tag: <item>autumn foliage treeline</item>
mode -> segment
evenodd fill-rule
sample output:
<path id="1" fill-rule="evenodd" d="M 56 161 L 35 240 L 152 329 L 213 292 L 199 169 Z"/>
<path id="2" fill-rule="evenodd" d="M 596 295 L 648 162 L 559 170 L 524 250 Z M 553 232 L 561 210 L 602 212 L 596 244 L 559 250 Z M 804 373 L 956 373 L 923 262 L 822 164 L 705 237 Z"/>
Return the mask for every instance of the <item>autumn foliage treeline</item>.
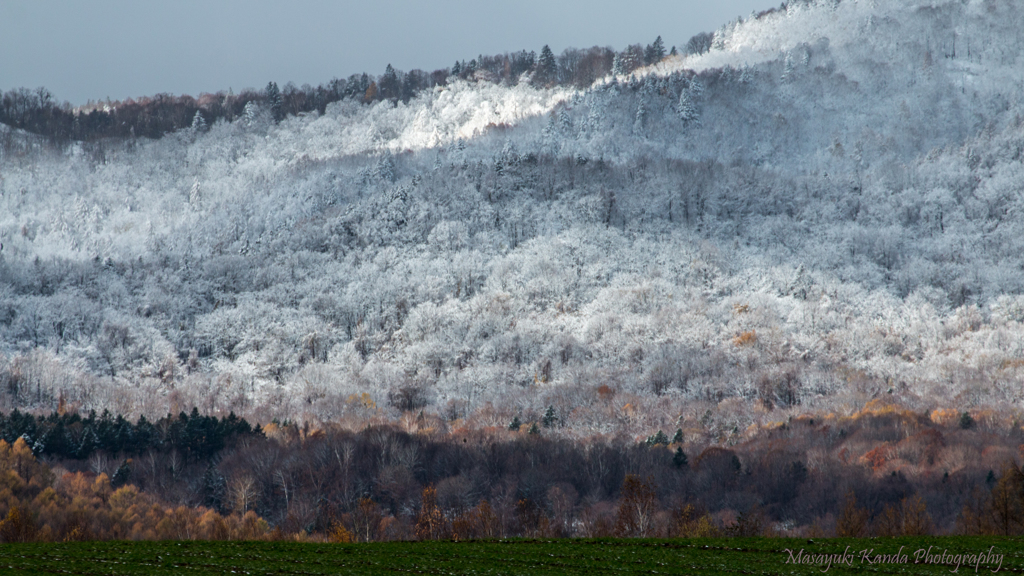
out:
<path id="1" fill-rule="evenodd" d="M 199 507 L 173 506 L 131 485 L 114 488 L 107 474 L 96 474 L 53 469 L 36 459 L 26 441 L 20 438 L 12 445 L 0 439 L 0 506 L 5 510 L 0 525 L 0 542 L 73 541 L 99 539 L 248 539 L 263 538 L 273 534 L 267 523 L 253 513 L 221 515 L 214 511 Z"/>
<path id="2" fill-rule="evenodd" d="M 354 432 L 333 424 L 322 428 L 273 423 L 215 446 L 193 450 L 172 444 L 148 448 L 95 448 L 87 459 L 34 453 L 25 437 L 0 444 L 0 532 L 4 540 L 107 538 L 255 538 L 290 537 L 365 541 L 399 539 L 456 539 L 536 536 L 540 537 L 770 535 L 1024 534 L 1024 475 L 1018 463 L 1024 440 L 1019 421 L 1008 427 L 989 415 L 937 410 L 924 415 L 875 401 L 851 416 L 804 417 L 753 431 L 726 445 L 713 445 L 680 430 L 672 437 L 659 431 L 643 441 L 618 437 L 568 438 L 553 425 L 466 429 L 432 416 L 407 414 L 400 423 L 368 425 Z M 194 415 L 160 420 L 167 426 L 204 420 Z M 7 415 L 5 431 L 28 417 Z M 119 422 L 119 418 L 87 417 L 80 422 Z"/>

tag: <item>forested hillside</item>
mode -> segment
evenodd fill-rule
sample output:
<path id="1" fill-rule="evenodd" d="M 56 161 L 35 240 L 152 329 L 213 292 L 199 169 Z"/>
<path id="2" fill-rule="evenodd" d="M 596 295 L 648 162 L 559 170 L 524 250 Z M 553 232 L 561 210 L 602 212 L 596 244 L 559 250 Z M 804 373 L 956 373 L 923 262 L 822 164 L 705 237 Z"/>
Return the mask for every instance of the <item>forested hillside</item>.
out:
<path id="1" fill-rule="evenodd" d="M 851 414 L 879 395 L 915 410 L 986 410 L 1004 428 L 1019 427 L 1024 343 L 1024 233 L 1021 194 L 1024 129 L 1021 113 L 1023 9 L 1011 0 L 915 2 L 819 0 L 738 20 L 645 67 L 641 48 L 590 54 L 593 66 L 577 77 L 549 78 L 545 52 L 518 76 L 450 70 L 412 92 L 336 99 L 304 110 L 281 110 L 269 88 L 234 115 L 197 120 L 156 140 L 139 133 L 60 144 L 15 127 L 0 126 L 0 409 L 101 411 L 155 417 L 197 406 L 202 413 L 307 422 L 397 420 L 407 411 L 483 426 L 538 422 L 549 412 L 565 434 L 622 433 L 637 438 L 680 427 L 722 443 L 802 412 Z"/>

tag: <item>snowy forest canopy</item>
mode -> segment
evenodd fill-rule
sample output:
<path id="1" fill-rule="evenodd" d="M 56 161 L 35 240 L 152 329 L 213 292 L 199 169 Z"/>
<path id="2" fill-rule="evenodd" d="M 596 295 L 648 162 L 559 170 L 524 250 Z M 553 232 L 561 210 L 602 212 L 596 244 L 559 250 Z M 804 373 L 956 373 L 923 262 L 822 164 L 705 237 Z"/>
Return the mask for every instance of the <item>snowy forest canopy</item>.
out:
<path id="1" fill-rule="evenodd" d="M 58 147 L 14 122 L 0 129 L 0 409 L 54 410 L 60 405 L 156 416 L 197 405 L 202 413 L 315 421 L 399 416 L 413 410 L 490 427 L 539 420 L 550 406 L 566 433 L 649 433 L 678 426 L 720 441 L 797 411 L 852 413 L 873 397 L 887 394 L 914 408 L 997 406 L 1015 417 L 1021 410 L 1024 322 L 1022 37 L 1024 10 L 1009 0 L 918 2 L 803 2 L 731 23 L 675 55 L 647 59 L 646 50 L 579 52 L 603 63 L 587 81 L 539 76 L 545 52 L 520 77 L 483 75 L 484 57 L 468 73 L 460 66 L 406 94 L 378 79 L 378 96 L 318 101 L 305 115 L 281 112 L 270 87 L 230 116 L 183 115 L 172 133 L 77 141 L 70 132 Z"/>

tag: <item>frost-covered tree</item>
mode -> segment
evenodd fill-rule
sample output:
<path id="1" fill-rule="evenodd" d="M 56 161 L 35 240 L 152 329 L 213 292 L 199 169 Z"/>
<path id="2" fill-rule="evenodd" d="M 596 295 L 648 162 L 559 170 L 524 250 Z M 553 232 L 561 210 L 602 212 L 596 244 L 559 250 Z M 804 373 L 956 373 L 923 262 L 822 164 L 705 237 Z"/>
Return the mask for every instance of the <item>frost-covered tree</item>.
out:
<path id="1" fill-rule="evenodd" d="M 259 110 L 259 106 L 254 100 L 250 100 L 245 105 L 243 112 L 243 117 L 246 125 L 253 126 L 256 122 Z"/>
<path id="2" fill-rule="evenodd" d="M 698 113 L 692 92 L 688 87 L 681 91 L 679 99 L 676 106 L 676 111 L 679 118 L 684 124 L 690 124 L 698 120 Z"/>
<path id="3" fill-rule="evenodd" d="M 201 189 L 200 184 L 198 179 L 195 179 L 190 189 L 189 196 L 188 200 L 190 205 L 197 208 L 201 200 Z"/>
<path id="4" fill-rule="evenodd" d="M 379 158 L 374 168 L 373 174 L 375 178 L 384 181 L 391 182 L 395 182 L 395 166 L 394 159 L 390 151 L 385 151 Z"/>
<path id="5" fill-rule="evenodd" d="M 634 113 L 633 133 L 639 136 L 643 136 L 645 132 L 645 126 L 647 118 L 647 108 L 645 100 L 642 96 L 638 101 L 635 114 Z"/>
<path id="6" fill-rule="evenodd" d="M 791 52 L 787 52 L 784 58 L 783 66 L 783 70 L 781 75 L 781 79 L 783 82 L 787 82 L 791 80 L 794 71 L 794 67 L 793 60 Z"/>
<path id="7" fill-rule="evenodd" d="M 208 127 L 206 121 L 201 112 L 197 110 L 192 120 L 191 126 L 191 130 L 195 133 L 202 133 L 207 131 Z"/>
<path id="8" fill-rule="evenodd" d="M 616 53 L 613 60 L 612 71 L 611 69 L 612 74 L 617 76 L 626 74 L 626 67 L 622 53 Z"/>
<path id="9" fill-rule="evenodd" d="M 706 32 L 702 32 L 691 37 L 686 46 L 686 53 L 694 55 L 700 55 L 709 51 L 712 47 L 715 36 L 713 33 Z"/>
<path id="10" fill-rule="evenodd" d="M 616 75 L 627 75 L 644 65 L 644 55 L 643 50 L 640 45 L 631 45 L 621 52 L 617 53 L 613 62 L 612 73 Z"/>

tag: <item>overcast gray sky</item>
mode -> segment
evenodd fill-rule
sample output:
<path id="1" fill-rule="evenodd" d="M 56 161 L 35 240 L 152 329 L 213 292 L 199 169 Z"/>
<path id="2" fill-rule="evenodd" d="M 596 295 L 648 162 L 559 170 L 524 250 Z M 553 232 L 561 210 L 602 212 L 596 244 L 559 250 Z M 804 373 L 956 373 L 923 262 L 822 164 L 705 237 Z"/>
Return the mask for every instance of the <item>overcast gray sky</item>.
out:
<path id="1" fill-rule="evenodd" d="M 776 5 L 778 1 L 756 0 L 613 0 L 522 0 L 497 4 L 464 0 L 373 0 L 357 2 L 322 0 L 159 0 L 0 0 L 0 89 L 45 86 L 59 99 L 76 104 L 108 98 L 115 100 L 158 93 L 189 94 L 265 86 L 268 81 L 317 84 L 359 72 L 381 73 L 389 62 L 401 70 L 420 68 L 428 71 L 452 65 L 455 60 L 522 49 L 537 50 L 548 43 L 557 54 L 567 47 L 610 46 L 618 50 L 631 43 L 649 43 L 661 34 L 667 46 L 684 44 L 695 32 L 712 31 L 733 18 Z"/>

